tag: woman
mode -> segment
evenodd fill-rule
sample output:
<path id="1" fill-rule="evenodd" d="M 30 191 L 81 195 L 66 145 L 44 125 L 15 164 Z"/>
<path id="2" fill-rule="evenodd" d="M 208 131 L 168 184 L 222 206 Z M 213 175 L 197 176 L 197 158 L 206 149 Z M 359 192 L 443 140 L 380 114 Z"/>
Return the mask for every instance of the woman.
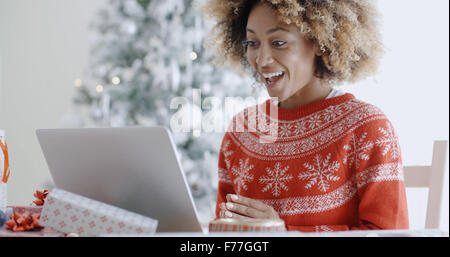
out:
<path id="1" fill-rule="evenodd" d="M 345 82 L 355 82 L 375 73 L 382 53 L 382 48 L 376 22 L 376 11 L 369 0 L 234 0 L 230 1 L 210 0 L 203 10 L 218 21 L 210 38 L 218 51 L 216 61 L 227 62 L 238 70 L 252 72 L 256 79 L 264 83 L 271 97 L 275 97 L 278 101 L 269 100 L 253 108 L 248 108 L 235 116 L 223 138 L 219 159 L 219 178 L 216 215 L 223 218 L 258 218 L 283 219 L 288 230 L 308 231 L 334 231 L 360 229 L 407 229 L 409 225 L 399 143 L 392 125 L 380 109 L 356 99 L 353 95 L 334 89 L 336 85 Z M 266 120 L 276 121 L 276 138 L 269 143 L 258 140 L 268 134 L 255 126 L 253 120 L 256 112 Z M 243 132 L 232 129 L 241 124 L 247 130 Z M 276 109 L 276 117 L 268 110 Z"/>

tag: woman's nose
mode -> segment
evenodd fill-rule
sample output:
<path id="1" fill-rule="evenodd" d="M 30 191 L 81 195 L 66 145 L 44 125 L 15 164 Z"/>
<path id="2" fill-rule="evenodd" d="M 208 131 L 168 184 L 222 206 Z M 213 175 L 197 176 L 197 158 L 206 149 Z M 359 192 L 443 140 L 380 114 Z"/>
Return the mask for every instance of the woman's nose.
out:
<path id="1" fill-rule="evenodd" d="M 270 50 L 266 49 L 265 47 L 261 47 L 258 52 L 256 59 L 256 63 L 260 66 L 267 66 L 267 65 L 272 63 L 273 62 L 273 58 Z"/>

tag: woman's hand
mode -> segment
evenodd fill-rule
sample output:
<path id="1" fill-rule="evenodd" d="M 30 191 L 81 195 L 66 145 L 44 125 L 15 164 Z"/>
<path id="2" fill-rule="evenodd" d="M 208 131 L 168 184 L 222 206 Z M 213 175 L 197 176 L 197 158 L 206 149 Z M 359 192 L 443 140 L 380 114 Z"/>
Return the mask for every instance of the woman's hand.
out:
<path id="1" fill-rule="evenodd" d="M 278 213 L 270 206 L 265 204 L 261 201 L 245 197 L 232 194 L 228 194 L 226 197 L 227 199 L 227 203 L 221 203 L 220 206 L 221 210 L 219 214 L 221 218 L 227 218 L 246 219 L 250 218 L 267 219 L 280 219 Z"/>

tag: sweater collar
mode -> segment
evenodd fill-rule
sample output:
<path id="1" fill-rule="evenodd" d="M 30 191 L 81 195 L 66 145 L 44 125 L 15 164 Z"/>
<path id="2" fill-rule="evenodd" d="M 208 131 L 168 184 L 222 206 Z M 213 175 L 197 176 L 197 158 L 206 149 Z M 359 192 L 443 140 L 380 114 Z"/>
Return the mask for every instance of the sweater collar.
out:
<path id="1" fill-rule="evenodd" d="M 295 108 L 286 109 L 279 107 L 269 99 L 264 102 L 265 107 L 265 113 L 273 117 L 274 116 L 271 111 L 278 111 L 278 120 L 291 120 L 298 119 L 331 106 L 340 104 L 350 100 L 355 99 L 354 95 L 350 93 L 346 93 L 339 96 L 321 100 L 313 103 Z"/>

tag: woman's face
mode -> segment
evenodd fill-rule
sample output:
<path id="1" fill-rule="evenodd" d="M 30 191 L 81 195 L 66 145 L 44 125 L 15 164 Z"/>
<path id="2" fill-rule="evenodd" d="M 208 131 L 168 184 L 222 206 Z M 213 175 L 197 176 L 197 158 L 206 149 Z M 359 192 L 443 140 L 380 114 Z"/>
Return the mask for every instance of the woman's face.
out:
<path id="1" fill-rule="evenodd" d="M 246 30 L 247 40 L 246 42 L 247 48 L 246 56 L 248 61 L 256 70 L 264 80 L 268 92 L 271 97 L 278 97 L 278 101 L 283 101 L 289 98 L 306 86 L 309 85 L 314 78 L 314 71 L 315 49 L 314 45 L 304 37 L 296 26 L 292 24 L 288 25 L 278 20 L 275 10 L 265 4 L 258 3 L 252 10 L 249 16 Z"/>

